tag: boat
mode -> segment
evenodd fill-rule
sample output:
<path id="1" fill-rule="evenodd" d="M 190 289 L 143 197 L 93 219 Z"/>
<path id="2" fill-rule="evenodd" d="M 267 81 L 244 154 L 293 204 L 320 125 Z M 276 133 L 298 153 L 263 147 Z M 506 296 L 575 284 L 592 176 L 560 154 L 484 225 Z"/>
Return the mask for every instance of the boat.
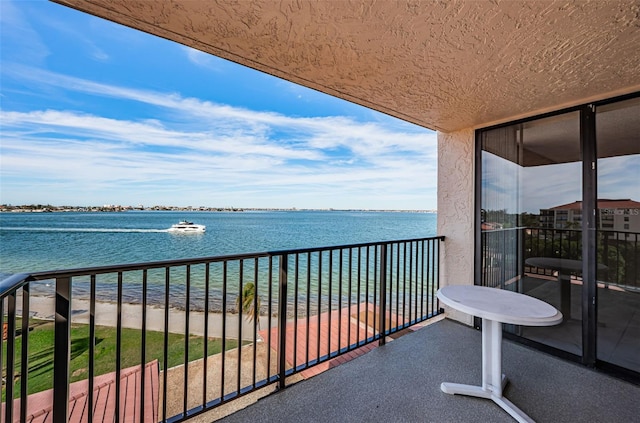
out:
<path id="1" fill-rule="evenodd" d="M 206 226 L 199 224 L 195 224 L 189 221 L 183 220 L 178 223 L 171 226 L 168 230 L 170 232 L 175 232 L 196 233 L 202 233 L 206 231 Z"/>

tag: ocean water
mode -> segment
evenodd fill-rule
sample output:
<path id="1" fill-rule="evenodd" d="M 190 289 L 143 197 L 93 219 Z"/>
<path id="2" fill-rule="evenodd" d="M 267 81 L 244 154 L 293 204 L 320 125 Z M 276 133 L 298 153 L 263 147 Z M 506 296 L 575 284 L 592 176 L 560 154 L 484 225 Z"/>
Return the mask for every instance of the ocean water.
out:
<path id="1" fill-rule="evenodd" d="M 320 211 L 188 212 L 128 211 L 113 213 L 86 213 L 76 212 L 54 213 L 0 213 L 0 280 L 14 273 L 43 271 L 177 259 L 302 248 L 308 248 L 436 236 L 436 215 L 431 213 L 406 212 Z M 208 226 L 205 234 L 179 234 L 167 232 L 168 227 L 181 220 L 188 220 Z"/>

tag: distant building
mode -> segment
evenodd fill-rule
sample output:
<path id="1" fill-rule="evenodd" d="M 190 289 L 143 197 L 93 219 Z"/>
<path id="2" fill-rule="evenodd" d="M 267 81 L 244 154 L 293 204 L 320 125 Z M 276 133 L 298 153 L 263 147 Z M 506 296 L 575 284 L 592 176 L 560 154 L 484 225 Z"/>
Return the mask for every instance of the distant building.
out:
<path id="1" fill-rule="evenodd" d="M 599 199 L 597 206 L 597 229 L 606 231 L 627 232 L 640 232 L 640 202 L 629 199 Z M 577 201 L 572 203 L 562 205 L 547 209 L 540 209 L 540 226 L 543 228 L 562 229 L 580 229 L 583 217 L 582 214 L 582 201 Z"/>
<path id="2" fill-rule="evenodd" d="M 499 223 L 491 222 L 482 222 L 481 225 L 481 230 L 484 231 L 503 229 L 503 225 Z"/>

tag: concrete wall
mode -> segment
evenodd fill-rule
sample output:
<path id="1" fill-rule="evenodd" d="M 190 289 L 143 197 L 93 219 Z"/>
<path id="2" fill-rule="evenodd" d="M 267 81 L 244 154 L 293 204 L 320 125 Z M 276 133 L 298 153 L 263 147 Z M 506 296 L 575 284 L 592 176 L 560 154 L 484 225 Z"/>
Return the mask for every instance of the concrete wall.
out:
<path id="1" fill-rule="evenodd" d="M 441 285 L 473 285 L 474 242 L 474 130 L 465 130 L 450 133 L 438 133 L 438 235 L 445 235 L 444 250 L 442 256 L 440 275 Z M 446 308 L 448 316 L 467 324 L 472 325 L 472 317 L 454 310 Z"/>
<path id="2" fill-rule="evenodd" d="M 348 101 L 430 128 L 448 132 L 494 124 L 639 90 L 640 1 L 634 0 L 582 1 L 553 0 L 537 1 L 427 1 L 423 2 L 354 0 L 348 1 L 300 1 L 292 0 L 196 1 L 54 0 L 78 9 L 203 51 Z"/>

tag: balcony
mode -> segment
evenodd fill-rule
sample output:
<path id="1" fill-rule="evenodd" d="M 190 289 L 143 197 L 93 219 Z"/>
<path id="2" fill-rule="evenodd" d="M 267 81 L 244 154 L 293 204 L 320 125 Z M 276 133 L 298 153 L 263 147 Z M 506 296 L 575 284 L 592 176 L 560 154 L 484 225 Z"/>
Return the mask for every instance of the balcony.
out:
<path id="1" fill-rule="evenodd" d="M 3 388 L 3 421 L 84 421 L 182 421 L 270 387 L 281 388 L 384 344 L 387 336 L 395 336 L 415 324 L 440 314 L 435 294 L 439 286 L 439 260 L 442 237 L 427 238 L 307 249 L 223 256 L 14 275 L 0 282 L 0 322 L 5 330 L 0 358 L 5 384 Z"/>
<path id="2" fill-rule="evenodd" d="M 481 380 L 481 332 L 445 319 L 396 339 L 358 358 L 308 380 L 291 386 L 221 420 L 225 423 L 257 421 L 312 421 L 453 422 L 514 422 L 511 417 L 491 401 L 442 393 L 440 383 L 444 381 L 478 384 Z M 625 382 L 512 342 L 505 340 L 503 344 L 503 370 L 509 380 L 504 395 L 536 421 L 543 422 L 625 422 L 636 421 L 640 412 L 640 387 Z"/>
<path id="3" fill-rule="evenodd" d="M 6 331 L 0 357 L 5 383 L 3 387 L 2 421 L 58 422 L 139 421 L 210 421 L 222 417 L 229 421 L 265 420 L 269 421 L 366 420 L 399 421 L 512 421 L 508 415 L 489 401 L 444 394 L 439 387 L 443 381 L 477 384 L 481 379 L 481 332 L 444 319 L 434 292 L 440 287 L 439 269 L 442 237 L 310 249 L 272 252 L 16 275 L 1 282 L 0 317 Z M 632 421 L 640 412 L 639 387 L 505 340 L 502 368 L 511 381 L 504 395 L 539 421 Z M 47 329 L 52 334 L 47 348 L 37 349 Z M 240 409 L 267 395 L 254 405 Z"/>

